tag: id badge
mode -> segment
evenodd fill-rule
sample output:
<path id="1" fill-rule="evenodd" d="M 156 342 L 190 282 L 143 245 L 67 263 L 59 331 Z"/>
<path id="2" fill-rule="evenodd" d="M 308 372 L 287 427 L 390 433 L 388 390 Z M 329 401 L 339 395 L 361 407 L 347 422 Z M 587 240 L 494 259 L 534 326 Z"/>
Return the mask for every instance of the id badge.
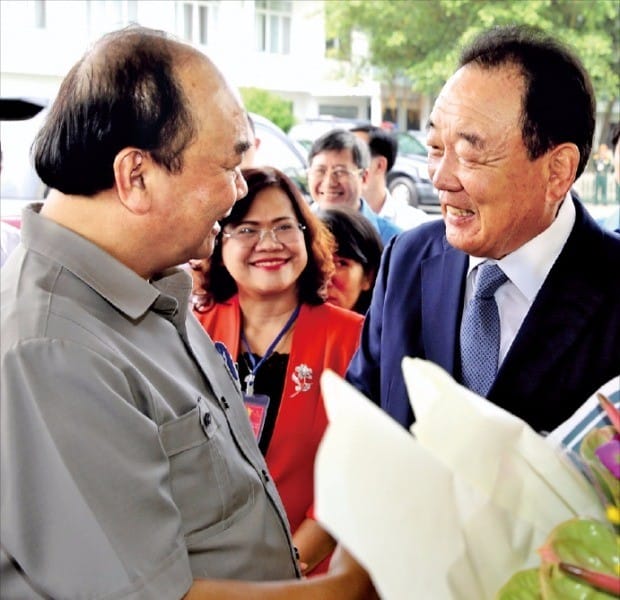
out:
<path id="1" fill-rule="evenodd" d="M 255 394 L 249 395 L 244 392 L 243 396 L 250 423 L 257 442 L 260 440 L 266 418 L 270 398 L 266 395 L 262 394 Z"/>

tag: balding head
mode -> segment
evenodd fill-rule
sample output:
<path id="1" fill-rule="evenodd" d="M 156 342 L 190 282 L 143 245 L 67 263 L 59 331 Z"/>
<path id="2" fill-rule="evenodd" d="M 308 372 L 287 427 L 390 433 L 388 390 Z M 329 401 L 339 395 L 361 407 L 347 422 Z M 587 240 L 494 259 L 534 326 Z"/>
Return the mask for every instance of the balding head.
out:
<path id="1" fill-rule="evenodd" d="M 113 161 L 122 148 L 131 146 L 148 151 L 155 161 L 173 173 L 181 171 L 183 151 L 196 135 L 196 124 L 186 90 L 191 81 L 181 75 L 189 64 L 200 62 L 213 79 L 213 93 L 217 93 L 223 82 L 220 74 L 205 56 L 188 46 L 171 39 L 166 33 L 140 27 L 131 27 L 105 35 L 71 70 L 63 82 L 44 126 L 36 139 L 34 149 L 35 166 L 41 178 L 47 185 L 64 193 L 90 196 L 112 187 L 114 183 Z"/>

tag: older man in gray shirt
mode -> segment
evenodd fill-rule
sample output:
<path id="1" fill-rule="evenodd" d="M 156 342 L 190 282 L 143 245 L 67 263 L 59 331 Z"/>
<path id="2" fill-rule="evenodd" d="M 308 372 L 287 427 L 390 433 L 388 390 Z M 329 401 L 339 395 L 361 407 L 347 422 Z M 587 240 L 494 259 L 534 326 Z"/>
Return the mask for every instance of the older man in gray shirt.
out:
<path id="1" fill-rule="evenodd" d="M 38 174 L 52 190 L 44 205 L 25 210 L 22 243 L 2 269 L 2 335 L 0 587 L 2 598 L 325 598 L 362 597 L 374 593 L 366 575 L 346 553 L 330 574 L 312 581 L 301 581 L 284 509 L 254 439 L 241 399 L 237 378 L 187 309 L 191 278 L 176 265 L 211 253 L 220 220 L 247 190 L 238 168 L 248 144 L 245 111 L 217 69 L 205 56 L 152 30 L 132 28 L 106 36 L 70 70 L 36 142 L 34 154 Z"/>

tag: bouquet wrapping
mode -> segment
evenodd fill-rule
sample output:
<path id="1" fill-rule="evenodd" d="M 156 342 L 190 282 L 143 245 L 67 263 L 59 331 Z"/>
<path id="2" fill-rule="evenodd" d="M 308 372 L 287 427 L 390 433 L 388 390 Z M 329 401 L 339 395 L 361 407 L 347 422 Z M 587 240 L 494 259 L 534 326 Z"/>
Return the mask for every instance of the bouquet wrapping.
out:
<path id="1" fill-rule="evenodd" d="M 318 452 L 315 469 L 316 516 L 368 569 L 382 598 L 389 600 L 416 598 L 477 600 L 492 599 L 515 572 L 539 566 L 538 550 L 558 523 L 581 517 L 604 521 L 606 516 L 593 487 L 559 447 L 550 443 L 518 418 L 459 385 L 437 365 L 418 359 L 405 358 L 402 365 L 409 395 L 417 420 L 412 429 L 413 436 L 333 372 L 324 372 L 321 382 L 329 425 Z"/>

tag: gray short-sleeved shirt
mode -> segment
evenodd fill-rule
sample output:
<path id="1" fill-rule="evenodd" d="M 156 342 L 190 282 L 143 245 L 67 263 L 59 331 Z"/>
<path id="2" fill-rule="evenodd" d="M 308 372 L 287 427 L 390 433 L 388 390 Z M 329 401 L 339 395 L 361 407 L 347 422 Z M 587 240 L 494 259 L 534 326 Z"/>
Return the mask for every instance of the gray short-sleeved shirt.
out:
<path id="1" fill-rule="evenodd" d="M 187 273 L 175 268 L 150 284 L 87 240 L 28 209 L 24 215 L 21 247 L 2 270 L 1 321 L 1 441 L 0 590 L 2 598 L 180 598 L 197 577 L 265 580 L 298 576 L 290 534 L 282 506 L 254 440 L 237 383 L 187 307 L 191 281 Z"/>

